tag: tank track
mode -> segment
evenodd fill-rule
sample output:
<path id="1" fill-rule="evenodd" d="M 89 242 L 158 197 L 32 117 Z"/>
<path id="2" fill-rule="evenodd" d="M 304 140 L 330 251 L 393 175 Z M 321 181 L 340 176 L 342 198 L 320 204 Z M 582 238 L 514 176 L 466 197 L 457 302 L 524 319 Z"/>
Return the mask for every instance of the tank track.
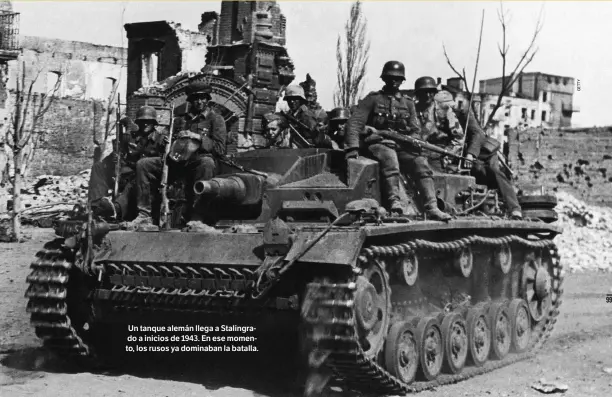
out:
<path id="1" fill-rule="evenodd" d="M 81 319 L 71 318 L 69 307 L 69 279 L 78 270 L 74 268 L 70 253 L 57 245 L 56 246 L 43 249 L 36 254 L 36 259 L 31 265 L 32 272 L 28 275 L 26 281 L 30 284 L 24 296 L 29 299 L 27 306 L 27 312 L 31 314 L 31 323 L 35 330 L 36 335 L 43 340 L 43 345 L 62 356 L 75 356 L 83 358 L 93 356 L 91 348 L 82 338 L 82 333 L 78 332 L 77 327 L 87 331 L 88 325 Z"/>
<path id="2" fill-rule="evenodd" d="M 356 326 L 357 320 L 353 309 L 357 290 L 356 276 L 347 282 L 335 283 L 321 278 L 307 285 L 305 304 L 302 308 L 303 321 L 314 330 L 308 336 L 310 345 L 315 347 L 311 354 L 325 358 L 325 365 L 332 369 L 339 381 L 349 386 L 350 389 L 382 395 L 415 393 L 462 381 L 532 357 L 550 336 L 556 322 L 563 291 L 561 287 L 564 276 L 556 246 L 549 240 L 532 241 L 513 235 L 497 238 L 472 236 L 453 241 L 440 243 L 423 240 L 416 240 L 409 243 L 390 246 L 372 246 L 364 249 L 359 258 L 360 265 L 365 265 L 370 259 L 396 257 L 412 252 L 416 253 L 428 250 L 449 252 L 461 249 L 467 245 L 480 244 L 499 246 L 503 244 L 516 243 L 528 248 L 540 248 L 549 249 L 552 257 L 553 270 L 552 279 L 552 303 L 546 317 L 541 320 L 532 330 L 530 350 L 521 354 L 510 353 L 504 359 L 497 361 L 488 361 L 481 367 L 465 367 L 460 373 L 453 375 L 441 373 L 434 381 L 417 381 L 407 384 L 392 375 L 378 363 L 376 359 L 367 357 L 360 343 Z M 312 370 L 317 371 L 321 363 L 315 364 L 309 363 Z"/>

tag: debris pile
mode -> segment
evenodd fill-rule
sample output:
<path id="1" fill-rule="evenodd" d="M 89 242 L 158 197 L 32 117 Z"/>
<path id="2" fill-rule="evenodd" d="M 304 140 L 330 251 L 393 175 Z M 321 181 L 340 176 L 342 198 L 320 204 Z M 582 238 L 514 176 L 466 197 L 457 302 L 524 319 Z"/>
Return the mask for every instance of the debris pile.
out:
<path id="1" fill-rule="evenodd" d="M 21 191 L 22 217 L 22 223 L 45 227 L 50 227 L 52 220 L 56 219 L 64 215 L 73 208 L 75 203 L 85 203 L 87 199 L 87 195 L 90 170 L 86 170 L 72 176 L 63 176 L 43 175 L 26 182 L 24 187 Z M 7 204 L 2 206 L 5 210 L 12 210 L 12 195 L 5 196 L 1 198 Z M 9 216 L 5 212 L 3 216 Z"/>
<path id="2" fill-rule="evenodd" d="M 595 270 L 612 272 L 612 209 L 607 207 L 600 207 L 589 205 L 569 194 L 564 192 L 557 193 L 558 203 L 556 210 L 559 215 L 559 223 L 564 229 L 563 234 L 554 239 L 559 248 L 562 259 L 571 271 Z"/>

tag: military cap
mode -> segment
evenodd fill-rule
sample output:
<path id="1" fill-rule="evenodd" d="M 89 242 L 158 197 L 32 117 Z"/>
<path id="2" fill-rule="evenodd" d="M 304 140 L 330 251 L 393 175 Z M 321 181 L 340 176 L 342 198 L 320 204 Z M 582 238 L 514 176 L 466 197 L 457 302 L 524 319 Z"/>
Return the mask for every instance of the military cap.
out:
<path id="1" fill-rule="evenodd" d="M 333 109 L 330 113 L 330 121 L 341 121 L 348 120 L 350 116 L 349 110 L 345 108 L 339 108 L 341 107 Z"/>
<path id="2" fill-rule="evenodd" d="M 440 91 L 435 94 L 434 99 L 434 100 L 440 103 L 454 102 L 454 99 L 451 93 L 447 91 L 443 90 Z"/>
<path id="3" fill-rule="evenodd" d="M 424 76 L 419 78 L 415 81 L 415 85 L 414 90 L 417 91 L 427 90 L 430 91 L 437 91 L 437 86 L 436 82 L 432 77 L 428 76 Z"/>
<path id="4" fill-rule="evenodd" d="M 194 97 L 198 95 L 202 95 L 206 94 L 209 95 L 212 93 L 212 89 L 211 85 L 205 82 L 199 81 L 194 81 L 189 84 L 186 89 L 187 100 L 191 100 Z"/>
<path id="5" fill-rule="evenodd" d="M 291 85 L 286 88 L 284 98 L 286 100 L 290 98 L 300 98 L 304 100 L 306 100 L 304 92 L 304 90 L 301 86 L 297 85 Z"/>
<path id="6" fill-rule="evenodd" d="M 380 77 L 383 78 L 389 76 L 405 78 L 405 69 L 404 64 L 398 61 L 389 61 L 384 64 L 382 72 Z"/>

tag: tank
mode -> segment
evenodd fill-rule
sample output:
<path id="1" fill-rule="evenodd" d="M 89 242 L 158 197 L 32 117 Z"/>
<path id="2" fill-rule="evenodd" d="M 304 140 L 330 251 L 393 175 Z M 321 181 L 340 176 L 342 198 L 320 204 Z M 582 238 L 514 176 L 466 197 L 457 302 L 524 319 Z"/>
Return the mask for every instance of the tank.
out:
<path id="1" fill-rule="evenodd" d="M 454 216 L 450 222 L 431 221 L 418 213 L 411 217 L 398 217 L 386 212 L 381 198 L 378 162 L 363 158 L 344 160 L 344 152 L 327 149 L 302 149 L 261 149 L 234 154 L 231 162 L 221 164 L 218 175 L 213 180 L 196 182 L 192 188 L 199 196 L 198 210 L 205 212 L 211 230 L 204 232 L 183 232 L 176 220 L 173 229 L 154 231 L 127 231 L 92 218 L 86 211 L 76 209 L 72 218 L 55 225 L 58 237 L 37 254 L 27 281 L 28 311 L 37 334 L 47 348 L 68 356 L 95 358 L 107 334 L 95 332 L 102 320 L 118 323 L 151 313 L 180 314 L 190 312 L 232 315 L 240 320 L 250 313 L 292 311 L 300 321 L 301 343 L 294 348 L 308 358 L 309 378 L 306 394 L 315 395 L 329 377 L 337 378 L 348 389 L 380 395 L 412 393 L 467 379 L 533 356 L 549 337 L 559 314 L 564 273 L 553 238 L 563 230 L 549 221 L 553 210 L 550 200 L 522 199 L 534 208 L 547 207 L 546 217 L 516 221 L 502 217 L 498 193 L 476 184 L 471 176 L 459 174 L 435 176 L 439 207 Z M 406 193 L 420 209 L 420 198 L 407 183 Z"/>

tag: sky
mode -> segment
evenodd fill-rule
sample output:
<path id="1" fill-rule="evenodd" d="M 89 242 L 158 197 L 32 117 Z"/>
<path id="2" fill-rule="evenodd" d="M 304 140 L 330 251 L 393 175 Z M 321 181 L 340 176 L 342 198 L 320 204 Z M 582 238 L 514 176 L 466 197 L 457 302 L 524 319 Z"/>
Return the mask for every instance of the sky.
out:
<path id="1" fill-rule="evenodd" d="M 446 62 L 442 48 L 443 43 L 451 59 L 460 71 L 464 67 L 470 84 L 474 73 L 482 11 L 486 11 L 477 79 L 501 77 L 501 59 L 497 47 L 501 40 L 501 28 L 497 15 L 501 2 L 483 1 L 364 1 L 363 6 L 371 47 L 364 95 L 381 87 L 380 73 L 383 64 L 389 60 L 400 60 L 406 65 L 406 81 L 402 88 L 413 88 L 414 80 L 423 75 L 446 78 L 455 76 Z M 543 17 L 543 28 L 537 41 L 538 53 L 524 72 L 539 72 L 572 77 L 580 81 L 580 91 L 575 92 L 574 103 L 580 110 L 572 119 L 574 126 L 612 125 L 612 111 L 608 108 L 612 91 L 612 52 L 608 47 L 612 32 L 612 2 L 562 1 L 507 1 L 502 3 L 510 16 L 507 31 L 507 42 L 510 46 L 507 64 L 514 66 L 521 53 L 529 43 L 541 9 Z M 203 11 L 220 11 L 220 1 L 46 1 L 22 0 L 13 2 L 14 11 L 21 13 L 20 34 L 88 42 L 106 45 L 127 46 L 123 24 L 134 22 L 169 20 L 181 23 L 184 28 L 196 30 Z M 295 65 L 296 83 L 304 80 L 307 72 L 317 81 L 319 101 L 325 109 L 333 108 L 333 93 L 336 81 L 336 41 L 349 15 L 351 1 L 279 1 L 280 7 L 287 20 L 287 49 Z"/>

